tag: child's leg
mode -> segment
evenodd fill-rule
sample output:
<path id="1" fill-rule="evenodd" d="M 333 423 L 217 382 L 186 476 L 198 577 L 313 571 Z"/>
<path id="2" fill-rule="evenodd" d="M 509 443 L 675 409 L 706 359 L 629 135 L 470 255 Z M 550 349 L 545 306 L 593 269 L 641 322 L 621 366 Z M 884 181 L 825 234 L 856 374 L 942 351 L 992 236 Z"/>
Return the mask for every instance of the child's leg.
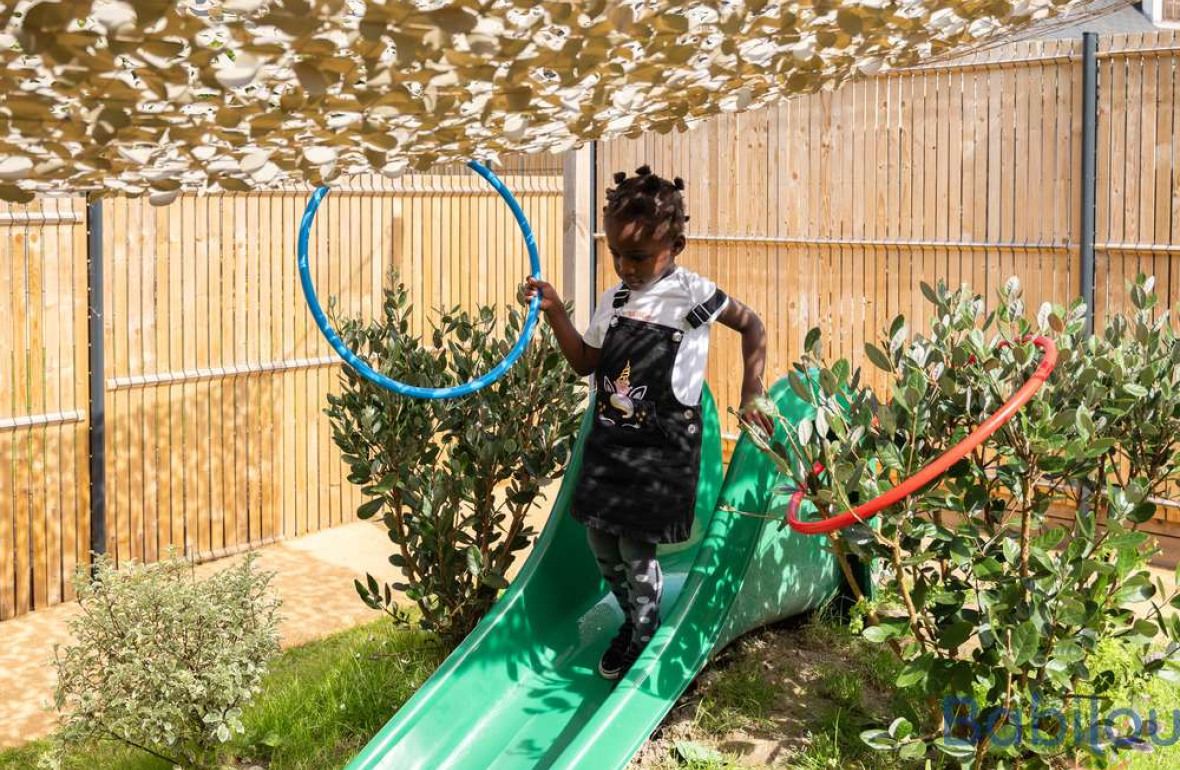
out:
<path id="1" fill-rule="evenodd" d="M 627 579 L 625 574 L 626 566 L 620 553 L 619 536 L 591 527 L 587 527 L 587 539 L 591 550 L 594 555 L 600 571 L 623 612 L 625 617 L 632 617 L 631 606 Z"/>
<path id="2" fill-rule="evenodd" d="M 663 590 L 663 575 L 656 553 L 656 544 L 621 537 L 618 543 L 619 551 L 626 568 L 626 575 L 631 601 L 630 616 L 634 623 L 633 642 L 643 646 L 648 642 L 660 624 L 659 613 Z"/>

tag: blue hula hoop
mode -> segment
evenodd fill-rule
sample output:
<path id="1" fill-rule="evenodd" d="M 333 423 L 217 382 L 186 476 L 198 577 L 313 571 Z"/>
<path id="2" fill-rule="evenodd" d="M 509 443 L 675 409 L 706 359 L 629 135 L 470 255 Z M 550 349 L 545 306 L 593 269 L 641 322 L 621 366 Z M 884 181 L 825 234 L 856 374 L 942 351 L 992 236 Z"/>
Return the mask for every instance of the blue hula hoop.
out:
<path id="1" fill-rule="evenodd" d="M 359 374 L 374 384 L 398 394 L 421 399 L 440 399 L 469 395 L 487 386 L 499 378 L 516 362 L 530 341 L 538 320 L 541 298 L 539 293 L 531 300 L 523 329 L 514 346 L 500 363 L 484 375 L 458 385 L 441 388 L 421 387 L 399 382 L 376 371 L 349 349 L 329 322 L 318 300 L 310 273 L 308 251 L 310 232 L 319 204 L 329 191 L 328 187 L 318 187 L 311 196 L 302 218 L 297 243 L 298 266 L 303 293 L 314 320 L 322 333 L 341 358 Z M 518 202 L 504 184 L 490 169 L 475 161 L 469 161 L 467 165 L 485 179 L 499 194 L 510 208 L 521 231 L 528 251 L 532 277 L 541 280 L 540 258 L 532 228 Z"/>

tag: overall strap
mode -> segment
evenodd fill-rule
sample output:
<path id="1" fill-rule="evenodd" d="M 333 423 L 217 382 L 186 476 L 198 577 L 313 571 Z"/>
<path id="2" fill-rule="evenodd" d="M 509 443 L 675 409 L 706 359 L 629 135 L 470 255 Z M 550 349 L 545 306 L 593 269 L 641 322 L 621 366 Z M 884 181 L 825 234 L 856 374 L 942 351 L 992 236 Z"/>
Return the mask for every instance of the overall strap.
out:
<path id="1" fill-rule="evenodd" d="M 624 285 L 617 289 L 613 296 L 612 307 L 613 309 L 617 309 L 625 305 L 630 298 L 631 294 L 630 288 Z"/>
<path id="2" fill-rule="evenodd" d="M 685 319 L 688 324 L 694 329 L 709 321 L 720 309 L 727 299 L 727 295 L 720 289 L 716 289 L 713 295 L 708 299 L 694 307 L 688 314 Z"/>

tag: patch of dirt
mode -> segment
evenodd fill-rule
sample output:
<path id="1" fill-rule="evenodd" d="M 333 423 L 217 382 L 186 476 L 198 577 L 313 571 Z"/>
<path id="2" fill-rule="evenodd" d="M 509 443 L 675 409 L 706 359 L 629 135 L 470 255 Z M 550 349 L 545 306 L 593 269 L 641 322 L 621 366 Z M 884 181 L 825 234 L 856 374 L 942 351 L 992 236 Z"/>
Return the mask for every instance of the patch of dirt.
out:
<path id="1" fill-rule="evenodd" d="M 890 694 L 874 686 L 861 667 L 869 664 L 849 660 L 856 657 L 856 648 L 847 636 L 810 621 L 796 619 L 762 629 L 739 639 L 714 659 L 684 694 L 662 724 L 632 760 L 628 770 L 654 770 L 675 767 L 677 741 L 691 741 L 716 750 L 750 768 L 781 768 L 812 744 L 814 730 L 838 711 L 845 713 L 841 720 L 862 720 L 866 713 L 887 721 Z M 700 726 L 701 704 L 716 707 L 714 691 L 724 678 L 733 675 L 734 670 L 753 670 L 775 690 L 771 706 L 759 717 L 757 708 L 741 710 L 747 718 L 738 717 L 730 721 L 743 722 L 742 726 L 711 734 Z M 828 685 L 834 674 L 846 673 L 858 682 L 858 705 L 851 705 L 836 692 L 830 692 Z"/>

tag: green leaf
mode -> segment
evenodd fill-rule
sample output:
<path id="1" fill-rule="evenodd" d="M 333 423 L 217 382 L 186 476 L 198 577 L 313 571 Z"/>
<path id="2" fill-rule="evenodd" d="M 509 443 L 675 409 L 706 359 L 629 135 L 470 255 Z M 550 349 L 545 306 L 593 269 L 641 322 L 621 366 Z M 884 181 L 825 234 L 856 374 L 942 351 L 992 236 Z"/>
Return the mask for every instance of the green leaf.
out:
<path id="1" fill-rule="evenodd" d="M 1150 501 L 1143 501 L 1134 506 L 1127 516 L 1128 520 L 1136 524 L 1142 524 L 1147 522 L 1155 517 L 1157 510 L 1156 504 Z"/>
<path id="2" fill-rule="evenodd" d="M 975 624 L 965 619 L 959 619 L 943 629 L 939 636 L 938 642 L 939 646 L 945 649 L 954 649 L 960 646 L 970 638 L 975 629 Z"/>
<path id="3" fill-rule="evenodd" d="M 1145 619 L 1138 619 L 1133 626 L 1133 633 L 1147 640 L 1153 639 L 1159 631 L 1158 626 L 1152 621 Z"/>
<path id="4" fill-rule="evenodd" d="M 890 639 L 900 636 L 900 631 L 895 627 L 888 625 L 876 625 L 872 626 L 867 626 L 861 634 L 867 640 L 873 643 L 882 643 Z"/>
<path id="5" fill-rule="evenodd" d="M 878 347 L 871 343 L 865 343 L 864 349 L 867 356 L 874 366 L 886 372 L 891 372 L 893 369 L 892 363 L 887 355 Z"/>
<path id="6" fill-rule="evenodd" d="M 909 720 L 903 717 L 897 717 L 890 725 L 888 729 L 889 736 L 899 741 L 903 741 L 913 734 L 913 725 Z"/>
<path id="7" fill-rule="evenodd" d="M 391 492 L 395 487 L 399 478 L 396 473 L 389 473 L 384 476 L 379 484 L 372 488 L 370 492 L 372 494 L 382 495 Z"/>
<path id="8" fill-rule="evenodd" d="M 897 743 L 891 738 L 886 730 L 878 729 L 863 730 L 860 734 L 861 740 L 868 746 L 873 749 L 879 751 L 884 751 L 891 750 Z"/>
<path id="9" fill-rule="evenodd" d="M 1146 601 L 1152 598 L 1156 592 L 1155 586 L 1145 577 L 1140 579 L 1131 579 L 1116 592 L 1114 598 L 1118 606 Z"/>
<path id="10" fill-rule="evenodd" d="M 956 759 L 962 759 L 973 757 L 975 753 L 975 746 L 971 743 L 963 739 L 951 737 L 939 737 L 934 742 L 935 747 L 944 753 Z"/>
<path id="11" fill-rule="evenodd" d="M 889 336 L 891 339 L 896 337 L 905 327 L 905 315 L 897 315 L 892 321 L 889 330 Z"/>
<path id="12" fill-rule="evenodd" d="M 384 504 L 384 498 L 379 497 L 362 504 L 357 510 L 357 514 L 360 519 L 365 520 L 370 519 L 378 513 Z"/>
<path id="13" fill-rule="evenodd" d="M 1123 384 L 1123 390 L 1129 394 L 1137 398 L 1145 398 L 1148 394 L 1148 389 L 1136 383 L 1130 382 Z"/>
<path id="14" fill-rule="evenodd" d="M 820 340 L 821 336 L 821 330 L 817 327 L 813 327 L 806 333 L 803 347 L 805 351 L 813 351 Z"/>
<path id="15" fill-rule="evenodd" d="M 497 589 L 504 589 L 508 587 L 509 583 L 503 576 L 495 572 L 488 571 L 480 575 L 480 581 L 490 587 Z"/>
<path id="16" fill-rule="evenodd" d="M 927 752 L 927 745 L 922 740 L 915 740 L 907 743 L 901 747 L 898 755 L 900 759 L 910 761 L 917 761 L 923 759 Z"/>
<path id="17" fill-rule="evenodd" d="M 788 382 L 791 388 L 798 397 L 805 402 L 812 403 L 814 396 L 812 391 L 808 384 L 798 372 L 793 371 L 788 374 Z"/>
<path id="18" fill-rule="evenodd" d="M 933 657 L 930 653 L 926 653 L 910 661 L 909 661 L 899 674 L 895 683 L 898 688 L 905 688 L 921 684 L 926 680 L 933 663 Z"/>
<path id="19" fill-rule="evenodd" d="M 682 761 L 690 763 L 701 763 L 718 764 L 723 761 L 723 756 L 717 751 L 696 742 L 684 740 L 678 740 L 672 745 Z"/>
<path id="20" fill-rule="evenodd" d="M 992 580 L 1001 577 L 1004 571 L 1002 565 L 993 557 L 989 556 L 974 565 L 974 572 L 976 577 L 982 580 Z"/>
<path id="21" fill-rule="evenodd" d="M 466 555 L 467 571 L 473 576 L 479 576 L 483 569 L 483 557 L 481 552 L 477 546 L 473 545 L 466 549 Z"/>
<path id="22" fill-rule="evenodd" d="M 1021 666 L 1030 661 L 1035 655 L 1039 648 L 1040 636 L 1035 625 L 1030 621 L 1025 621 L 1014 628 L 1012 632 L 1011 652 L 1016 665 Z"/>

